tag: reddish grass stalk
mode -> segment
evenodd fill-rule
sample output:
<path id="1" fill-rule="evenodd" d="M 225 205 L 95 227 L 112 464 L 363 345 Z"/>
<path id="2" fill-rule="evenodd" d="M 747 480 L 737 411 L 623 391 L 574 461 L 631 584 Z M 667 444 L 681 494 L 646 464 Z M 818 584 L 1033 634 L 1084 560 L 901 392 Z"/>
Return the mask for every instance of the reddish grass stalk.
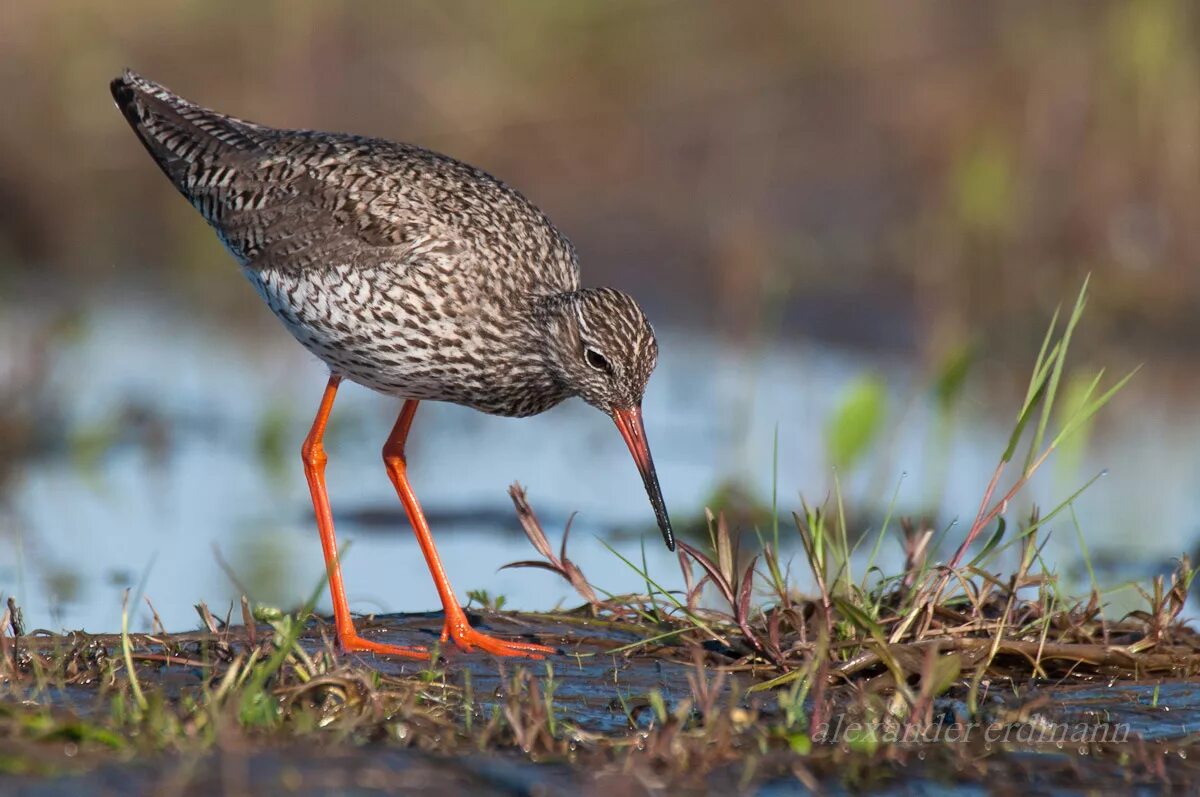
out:
<path id="1" fill-rule="evenodd" d="M 957 550 L 949 565 L 951 569 L 958 567 L 967 549 L 987 525 L 985 518 L 992 515 L 987 509 L 1005 468 L 1006 462 L 1000 461 L 985 491 L 975 520 L 964 541 Z"/>
<path id="2" fill-rule="evenodd" d="M 949 565 L 950 570 L 957 568 L 970 545 L 987 526 L 1005 511 L 1009 503 L 1026 484 L 1045 461 L 1053 449 L 1053 444 L 1039 456 L 1012 486 L 1009 490 L 990 510 L 985 510 L 994 492 L 1007 462 L 1002 461 L 998 466 L 986 490 L 977 516 L 965 540 L 959 547 Z"/>

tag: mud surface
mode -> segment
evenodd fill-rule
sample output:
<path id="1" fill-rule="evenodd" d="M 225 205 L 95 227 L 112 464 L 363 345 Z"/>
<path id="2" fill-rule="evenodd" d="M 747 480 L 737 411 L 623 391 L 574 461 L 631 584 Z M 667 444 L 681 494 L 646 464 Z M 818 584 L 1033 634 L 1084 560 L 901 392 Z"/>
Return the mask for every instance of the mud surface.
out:
<path id="1" fill-rule="evenodd" d="M 259 738 L 250 744 L 210 748 L 195 754 L 75 756 L 73 741 L 26 743 L 7 749 L 7 765 L 0 768 L 0 794 L 51 796 L 82 794 L 110 795 L 407 794 L 469 795 L 580 794 L 736 793 L 742 789 L 763 795 L 810 794 L 804 778 L 772 775 L 747 779 L 739 767 L 722 766 L 684 787 L 611 762 L 593 769 L 565 759 L 533 760 L 512 749 L 451 756 L 399 748 L 388 743 L 346 744 Z M 1141 755 L 1147 743 L 1165 744 L 1162 772 L 1169 792 L 1190 782 L 1177 768 L 1186 761 L 1200 732 L 1200 683 L 1160 680 L 1154 683 L 1033 684 L 1015 693 L 992 692 L 983 712 L 982 728 L 1020 716 L 1020 727 L 1041 729 L 1041 733 L 987 740 L 977 735 L 962 745 L 939 736 L 903 763 L 882 761 L 857 771 L 858 785 L 822 774 L 819 783 L 823 794 L 857 794 L 865 777 L 872 793 L 900 795 L 1009 794 L 1164 793 L 1159 787 L 1129 782 L 1118 757 L 1091 757 L 1070 740 L 1069 728 L 1102 726 L 1124 729 L 1116 742 Z M 565 727 L 584 734 L 637 734 L 648 694 L 656 689 L 670 707 L 691 694 L 688 676 L 696 670 L 681 651 L 667 648 L 629 658 L 613 650 L 642 638 L 635 630 L 575 618 L 472 612 L 471 621 L 480 631 L 559 646 L 563 652 L 544 661 L 523 664 L 545 684 L 551 678 L 555 714 Z M 447 649 L 438 677 L 461 688 L 469 681 L 482 716 L 503 703 L 508 678 L 520 663 Z M 359 623 L 367 638 L 400 645 L 436 645 L 441 628 L 441 614 L 388 615 Z M 205 680 L 201 668 L 174 664 L 142 673 L 143 686 L 171 697 L 184 695 Z M 38 700 L 75 711 L 80 717 L 101 716 L 111 708 L 89 687 L 71 686 L 44 693 Z M 360 662 L 388 674 L 415 675 L 427 667 L 418 662 L 362 654 Z M 938 700 L 936 716 L 952 723 L 966 711 L 961 700 Z M 316 653 L 325 629 L 313 624 L 302 643 Z M 775 756 L 772 769 L 787 772 L 788 763 Z M 847 745 L 845 737 L 816 744 Z"/>

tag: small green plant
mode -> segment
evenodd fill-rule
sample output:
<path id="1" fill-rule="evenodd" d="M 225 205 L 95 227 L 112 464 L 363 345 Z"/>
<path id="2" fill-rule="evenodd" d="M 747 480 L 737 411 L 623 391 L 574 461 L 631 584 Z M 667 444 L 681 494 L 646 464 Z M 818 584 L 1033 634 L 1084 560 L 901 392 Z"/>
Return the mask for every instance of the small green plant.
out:
<path id="1" fill-rule="evenodd" d="M 469 590 L 467 594 L 469 602 L 468 606 L 477 605 L 485 610 L 496 611 L 501 611 L 506 602 L 506 597 L 503 595 L 497 595 L 493 597 L 487 589 L 478 589 L 476 590 Z"/>
<path id="2" fill-rule="evenodd" d="M 857 380 L 850 386 L 837 409 L 829 421 L 826 432 L 827 447 L 832 465 L 839 470 L 849 470 L 857 464 L 877 439 L 883 425 L 887 401 L 886 386 L 882 378 L 872 375 Z"/>

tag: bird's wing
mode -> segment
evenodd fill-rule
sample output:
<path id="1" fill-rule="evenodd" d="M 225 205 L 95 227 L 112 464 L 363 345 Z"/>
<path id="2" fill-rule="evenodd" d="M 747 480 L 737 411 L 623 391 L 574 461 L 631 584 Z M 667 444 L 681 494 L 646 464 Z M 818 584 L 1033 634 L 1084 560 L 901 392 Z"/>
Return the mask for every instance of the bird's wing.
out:
<path id="1" fill-rule="evenodd" d="M 171 182 L 212 225 L 223 242 L 242 264 L 255 269 L 299 270 L 349 264 L 400 263 L 439 257 L 477 262 L 537 264 L 537 274 L 525 269 L 532 290 L 575 290 L 580 282 L 574 249 L 539 210 L 516 191 L 483 171 L 420 147 L 343 134 L 279 130 L 221 114 L 188 101 L 160 85 L 128 71 L 112 83 L 112 95 L 134 131 Z"/>
<path id="2" fill-rule="evenodd" d="M 202 208 L 227 247 L 247 266 L 290 271 L 350 264 L 403 263 L 422 250 L 446 253 L 461 251 L 453 231 L 434 219 L 407 195 L 397 190 L 391 179 L 355 159 L 353 146 L 336 153 L 300 158 L 292 151 L 286 156 L 273 154 L 237 165 L 233 176 L 226 176 L 223 186 L 204 182 L 204 174 L 195 174 L 189 189 L 196 195 L 205 191 L 214 195 L 214 201 Z"/>
<path id="3" fill-rule="evenodd" d="M 369 139 L 277 130 L 215 112 L 185 100 L 159 84 L 128 71 L 111 83 L 113 96 L 126 119 L 164 174 L 214 228 L 222 241 L 241 263 L 256 268 L 271 267 L 301 269 L 313 264 L 345 263 L 357 258 L 402 261 L 418 237 L 413 224 L 404 224 L 402 198 L 389 194 L 388 181 L 355 158 L 373 147 Z M 422 230 L 426 238 L 437 234 L 437 225 L 425 224 Z"/>

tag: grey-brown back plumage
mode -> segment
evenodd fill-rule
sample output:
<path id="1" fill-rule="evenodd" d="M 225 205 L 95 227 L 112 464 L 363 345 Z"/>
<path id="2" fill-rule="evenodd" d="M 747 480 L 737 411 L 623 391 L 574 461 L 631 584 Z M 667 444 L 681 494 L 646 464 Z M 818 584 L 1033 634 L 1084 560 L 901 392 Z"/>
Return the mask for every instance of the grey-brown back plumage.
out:
<path id="1" fill-rule="evenodd" d="M 536 259 L 544 269 L 533 285 L 520 273 L 497 275 L 517 289 L 546 292 L 568 291 L 579 287 L 574 249 L 541 212 L 515 190 L 481 170 L 420 147 L 354 135 L 274 129 L 203 108 L 128 70 L 111 84 L 114 99 L 148 151 L 175 186 L 212 225 L 231 252 L 247 267 L 290 270 L 344 263 L 397 262 L 424 257 L 457 257 L 463 263 L 484 261 L 496 268 Z"/>

